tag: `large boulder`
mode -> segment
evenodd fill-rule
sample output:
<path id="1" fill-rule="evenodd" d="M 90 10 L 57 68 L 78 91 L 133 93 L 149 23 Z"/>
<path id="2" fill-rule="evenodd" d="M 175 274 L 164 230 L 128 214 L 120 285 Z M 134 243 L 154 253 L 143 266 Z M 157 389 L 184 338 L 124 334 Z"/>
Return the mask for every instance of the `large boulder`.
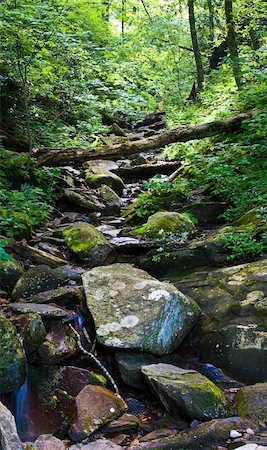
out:
<path id="1" fill-rule="evenodd" d="M 0 401 L 0 446 L 1 450 L 22 450 L 22 444 L 19 438 L 16 427 L 15 420 L 8 408 L 6 408 Z"/>
<path id="2" fill-rule="evenodd" d="M 145 236 L 156 239 L 160 239 L 172 236 L 177 236 L 184 240 L 188 237 L 188 235 L 194 231 L 195 227 L 193 223 L 189 218 L 182 214 L 175 212 L 170 212 L 164 211 L 162 212 L 158 212 L 150 216 L 147 221 L 144 225 L 134 230 L 132 234 L 138 235 Z"/>
<path id="3" fill-rule="evenodd" d="M 33 295 L 37 293 L 57 288 L 58 284 L 56 277 L 53 271 L 49 266 L 44 265 L 40 265 L 30 269 L 22 275 L 16 284 L 12 292 L 12 296 L 13 300 L 24 299 Z"/>
<path id="4" fill-rule="evenodd" d="M 109 262 L 110 262 L 114 259 L 113 254 L 113 249 L 104 235 L 93 226 L 85 222 L 77 222 L 65 229 L 63 233 L 65 242 L 72 252 L 91 267 Z"/>
<path id="5" fill-rule="evenodd" d="M 267 259 L 255 262 L 221 269 L 210 272 L 200 272 L 177 278 L 174 283 L 178 289 L 195 300 L 203 312 L 198 329 L 198 337 L 203 361 L 214 364 L 241 381 L 255 383 L 267 380 L 267 357 L 266 353 L 267 339 L 266 327 L 267 321 Z"/>
<path id="6" fill-rule="evenodd" d="M 13 289 L 16 283 L 17 282 L 24 271 L 23 267 L 13 258 L 11 258 L 7 260 L 0 260 L 0 290 L 5 290 L 9 291 Z"/>
<path id="7" fill-rule="evenodd" d="M 237 412 L 240 417 L 249 417 L 263 420 L 267 420 L 267 383 L 256 383 L 258 384 L 243 387 L 239 389 L 235 397 L 235 404 Z"/>
<path id="8" fill-rule="evenodd" d="M 98 386 L 88 385 L 80 392 L 76 398 L 76 414 L 68 434 L 74 442 L 80 442 L 84 439 L 89 436 L 101 426 L 110 422 L 120 416 L 123 412 L 127 410 L 127 406 L 121 397 L 120 397 L 104 387 Z"/>
<path id="9" fill-rule="evenodd" d="M 85 171 L 85 177 L 86 181 L 89 187 L 98 188 L 102 185 L 106 185 L 112 188 L 118 195 L 122 195 L 125 186 L 123 180 L 101 164 L 94 164 L 90 161 L 89 168 Z"/>
<path id="10" fill-rule="evenodd" d="M 223 392 L 213 383 L 207 378 L 196 371 L 192 370 L 185 370 L 169 364 L 151 364 L 153 365 L 143 366 L 141 370 L 146 378 L 151 389 L 161 402 L 168 412 L 188 418 L 203 421 L 227 416 L 226 400 Z"/>
<path id="11" fill-rule="evenodd" d="M 100 343 L 110 347 L 138 350 L 161 355 L 172 351 L 179 345 L 192 328 L 196 321 L 200 311 L 195 302 L 186 297 L 171 284 L 160 282 L 145 272 L 128 264 L 112 264 L 114 265 L 95 268 L 83 274 L 83 281 L 88 307 L 94 319 L 97 339 Z"/>
<path id="12" fill-rule="evenodd" d="M 16 389 L 23 384 L 26 374 L 26 359 L 24 350 L 17 334 L 16 329 L 12 323 L 0 314 L 0 394 L 10 392 Z"/>

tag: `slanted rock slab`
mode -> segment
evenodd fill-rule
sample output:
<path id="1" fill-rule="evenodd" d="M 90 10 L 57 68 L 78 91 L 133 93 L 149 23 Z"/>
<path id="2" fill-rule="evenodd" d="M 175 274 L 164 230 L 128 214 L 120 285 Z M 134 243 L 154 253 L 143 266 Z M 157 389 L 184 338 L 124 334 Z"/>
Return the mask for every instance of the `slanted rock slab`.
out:
<path id="1" fill-rule="evenodd" d="M 84 439 L 89 436 L 101 426 L 119 417 L 123 412 L 127 410 L 127 406 L 123 399 L 106 388 L 99 386 L 88 385 L 76 396 L 76 415 L 70 428 L 69 433 L 70 438 L 75 442 L 80 442 Z"/>
<path id="2" fill-rule="evenodd" d="M 77 222 L 65 229 L 63 233 L 65 242 L 71 251 L 82 260 L 86 262 L 91 267 L 103 264 L 107 262 L 111 262 L 114 260 L 113 249 L 104 235 L 93 226 L 85 222 Z"/>
<path id="3" fill-rule="evenodd" d="M 244 417 L 248 417 L 255 418 L 263 420 L 267 420 L 267 382 L 265 383 L 258 383 L 254 385 L 246 386 L 239 389 L 236 395 L 235 400 L 235 405 L 239 416 Z"/>
<path id="4" fill-rule="evenodd" d="M 151 389 L 156 395 L 168 412 L 186 417 L 192 419 L 196 419 L 202 421 L 223 417 L 227 415 L 226 400 L 224 394 L 218 387 L 207 378 L 196 371 L 192 370 L 185 370 L 169 364 L 164 364 L 160 363 L 142 367 L 141 371 L 145 376 Z"/>
<path id="5" fill-rule="evenodd" d="M 89 309 L 94 319 L 97 339 L 100 343 L 109 347 L 138 350 L 159 355 L 169 353 L 175 349 L 189 332 L 197 320 L 200 310 L 195 302 L 186 297 L 171 284 L 158 281 L 147 273 L 128 264 L 113 264 L 113 265 L 95 268 L 83 274 L 83 283 Z"/>
<path id="6" fill-rule="evenodd" d="M 22 450 L 22 445 L 18 435 L 16 427 L 15 420 L 8 408 L 6 408 L 0 401 L 0 446 L 1 450 Z"/>

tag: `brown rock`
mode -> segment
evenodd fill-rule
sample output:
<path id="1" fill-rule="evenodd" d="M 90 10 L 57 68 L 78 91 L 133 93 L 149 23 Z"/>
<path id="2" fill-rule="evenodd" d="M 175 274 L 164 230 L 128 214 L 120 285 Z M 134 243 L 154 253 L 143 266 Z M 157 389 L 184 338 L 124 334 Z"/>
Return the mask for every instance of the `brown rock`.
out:
<path id="1" fill-rule="evenodd" d="M 123 412 L 127 410 L 127 406 L 121 397 L 118 396 L 106 388 L 100 386 L 88 385 L 80 392 L 76 398 L 76 415 L 69 431 L 69 435 L 73 441 L 77 442 L 81 441 L 90 435 L 101 426 L 119 417 Z"/>

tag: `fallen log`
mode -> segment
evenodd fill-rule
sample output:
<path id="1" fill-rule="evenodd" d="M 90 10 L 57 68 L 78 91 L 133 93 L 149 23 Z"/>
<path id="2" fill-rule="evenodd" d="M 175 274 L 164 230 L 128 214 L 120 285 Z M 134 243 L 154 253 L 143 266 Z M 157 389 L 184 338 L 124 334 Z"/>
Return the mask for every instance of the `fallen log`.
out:
<path id="1" fill-rule="evenodd" d="M 38 159 L 38 165 L 56 166 L 61 165 L 81 163 L 93 159 L 118 159 L 125 156 L 137 153 L 165 147 L 170 144 L 178 142 L 184 142 L 192 140 L 196 140 L 224 133 L 231 133 L 239 130 L 243 121 L 251 116 L 253 112 L 247 112 L 225 120 L 217 120 L 208 123 L 192 126 L 184 126 L 158 134 L 139 141 L 127 141 L 123 143 L 110 146 L 106 145 L 102 147 L 80 148 L 56 149 L 47 149 Z"/>

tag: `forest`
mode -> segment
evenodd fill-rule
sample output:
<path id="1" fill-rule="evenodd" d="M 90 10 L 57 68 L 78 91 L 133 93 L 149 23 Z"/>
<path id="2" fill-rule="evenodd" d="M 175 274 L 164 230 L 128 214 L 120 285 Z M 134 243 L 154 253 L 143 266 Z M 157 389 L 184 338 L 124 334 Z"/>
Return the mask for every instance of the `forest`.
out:
<path id="1" fill-rule="evenodd" d="M 267 36 L 266 3 L 262 0 L 2 0 L 0 4 L 0 445 L 0 450 L 110 450 L 114 449 L 225 450 L 259 450 L 267 448 L 267 116 Z"/>

